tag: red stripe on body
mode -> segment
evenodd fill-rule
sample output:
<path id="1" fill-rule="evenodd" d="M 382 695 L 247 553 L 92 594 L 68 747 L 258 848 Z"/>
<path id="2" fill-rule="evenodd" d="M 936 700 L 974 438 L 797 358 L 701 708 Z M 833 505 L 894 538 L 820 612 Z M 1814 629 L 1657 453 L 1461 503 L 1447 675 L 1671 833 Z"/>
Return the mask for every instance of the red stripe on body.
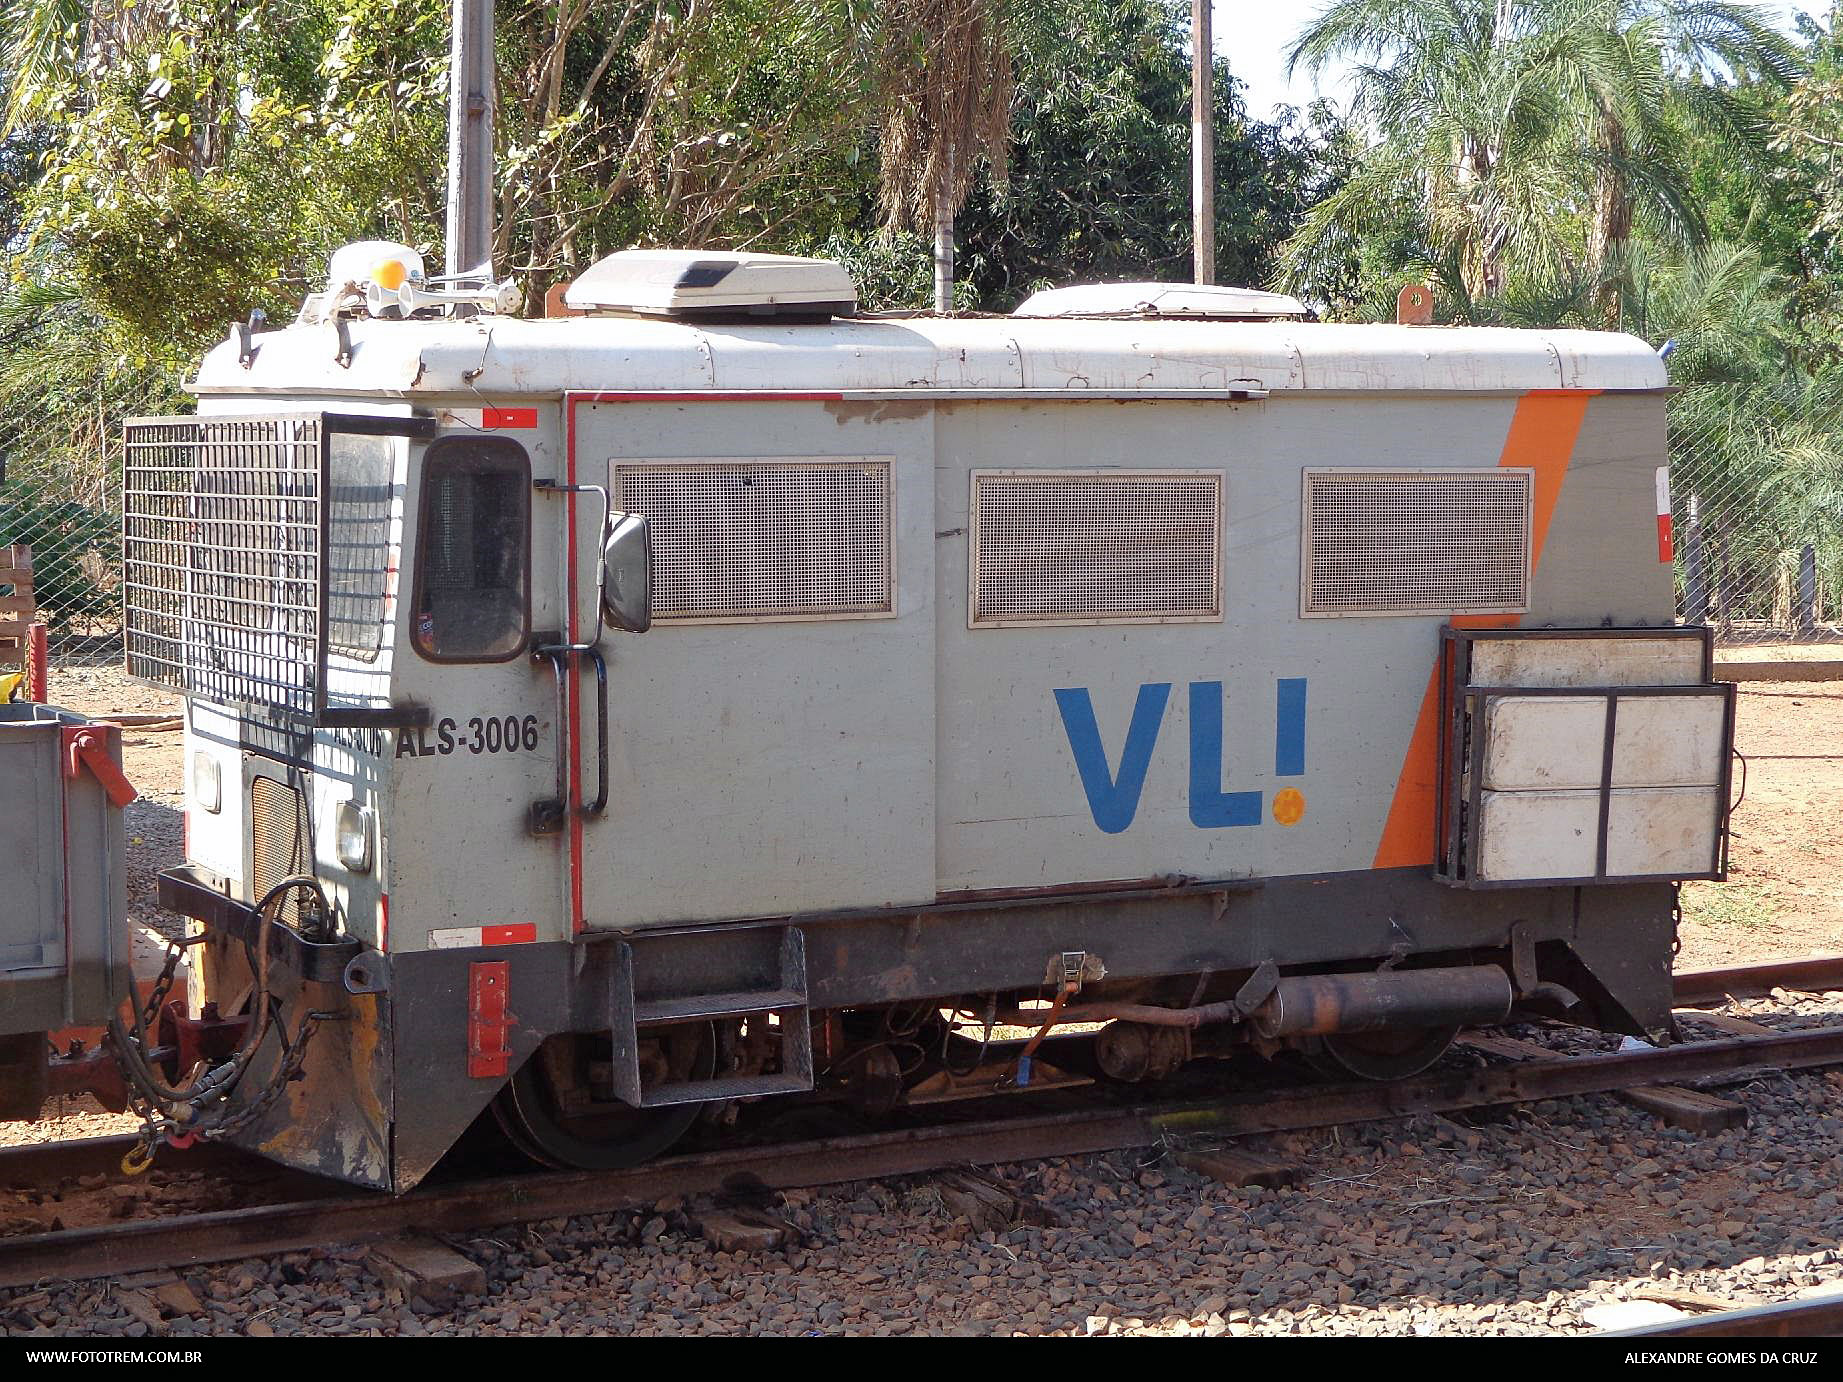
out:
<path id="1" fill-rule="evenodd" d="M 538 427 L 538 409 L 534 407 L 482 408 L 482 429 L 528 429 Z"/>
<path id="2" fill-rule="evenodd" d="M 481 927 L 481 945 L 498 945 L 536 942 L 537 937 L 537 928 L 535 923 L 523 923 L 488 926 Z"/>

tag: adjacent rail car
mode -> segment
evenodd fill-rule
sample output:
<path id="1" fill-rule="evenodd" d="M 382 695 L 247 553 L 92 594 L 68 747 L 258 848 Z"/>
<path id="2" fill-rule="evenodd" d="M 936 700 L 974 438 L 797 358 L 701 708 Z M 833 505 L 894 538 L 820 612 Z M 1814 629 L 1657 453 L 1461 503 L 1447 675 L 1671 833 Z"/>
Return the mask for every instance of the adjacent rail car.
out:
<path id="1" fill-rule="evenodd" d="M 198 416 L 131 422 L 124 438 L 130 672 L 186 693 L 188 862 L 161 877 L 161 901 L 192 919 L 192 1010 L 235 1055 L 166 1104 L 172 1129 L 197 1125 L 294 1165 L 398 1193 L 418 1184 L 469 1124 L 487 1112 L 540 1160 L 585 1167 L 633 1163 L 744 1099 L 831 1096 L 878 1108 L 1077 1078 L 1015 1051 L 992 1073 L 990 1025 L 1101 1022 L 1091 1074 L 1151 1079 L 1206 1051 L 1296 1048 L 1349 1072 L 1384 1078 L 1426 1067 L 1460 1024 L 1540 1011 L 1666 1040 L 1678 881 L 1724 872 L 1733 701 L 1712 679 L 1707 631 L 1676 625 L 1666 519 L 1664 365 L 1625 335 L 1268 321 L 1258 294 L 1138 316 L 1090 290 L 1067 314 L 974 320 L 859 317 L 835 265 L 746 255 L 617 254 L 576 280 L 561 318 L 460 317 L 404 279 L 407 251 L 281 331 L 236 331 L 197 375 Z"/>
<path id="2" fill-rule="evenodd" d="M 105 1026 L 131 989 L 132 948 L 126 912 L 126 862 L 122 809 L 137 796 L 121 769 L 120 728 L 45 703 L 0 703 L 0 858 L 6 899 L 0 907 L 0 1119 L 33 1121 L 51 1094 L 91 1091 L 119 1109 L 124 1095 L 112 1061 L 99 1049 L 54 1054 L 47 1039 L 53 1032 Z"/>

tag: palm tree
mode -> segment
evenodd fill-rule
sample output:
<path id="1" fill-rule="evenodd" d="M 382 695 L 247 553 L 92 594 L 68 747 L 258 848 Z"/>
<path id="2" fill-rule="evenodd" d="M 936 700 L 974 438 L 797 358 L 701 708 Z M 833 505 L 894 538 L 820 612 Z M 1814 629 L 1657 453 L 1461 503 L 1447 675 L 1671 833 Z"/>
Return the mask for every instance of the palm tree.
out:
<path id="1" fill-rule="evenodd" d="M 1703 226 L 1687 187 L 1687 143 L 1695 138 L 1720 138 L 1741 153 L 1764 153 L 1767 131 L 1733 98 L 1732 79 L 1790 80 L 1800 68 L 1797 50 L 1745 5 L 1723 0 L 1333 0 L 1294 42 L 1288 65 L 1316 73 L 1334 57 L 1356 61 L 1356 116 L 1369 124 L 1377 140 L 1357 175 L 1311 214 L 1285 255 L 1292 277 L 1309 279 L 1312 263 L 1355 244 L 1410 206 L 1429 262 L 1456 261 L 1465 295 L 1474 300 L 1502 293 L 1510 267 L 1550 277 L 1583 261 L 1594 278 L 1601 318 L 1616 325 L 1619 302 L 1617 270 L 1638 218 L 1647 216 L 1677 241 L 1698 241 Z"/>
<path id="2" fill-rule="evenodd" d="M 159 21 L 148 8 L 113 0 L 12 0 L 0 13 L 0 138 L 13 133 L 50 90 L 58 89 L 89 55 L 115 53 Z"/>
<path id="3" fill-rule="evenodd" d="M 987 159 L 995 181 L 1003 182 L 1014 85 L 1009 24 L 1015 5 L 1002 0 L 888 0 L 884 8 L 877 76 L 881 108 L 881 212 L 889 228 L 932 226 L 935 244 L 935 310 L 946 313 L 952 306 L 955 217 L 971 188 L 977 161 Z"/>
<path id="4" fill-rule="evenodd" d="M 1715 137 L 1744 157 L 1762 158 L 1770 131 L 1735 99 L 1731 79 L 1753 77 L 1787 85 L 1799 75 L 1800 57 L 1792 43 L 1759 18 L 1756 7 L 1713 0 L 1549 0 L 1538 61 L 1546 65 L 1570 108 L 1594 179 L 1588 217 L 1587 265 L 1597 280 L 1600 313 L 1607 326 L 1617 326 L 1620 301 L 1618 264 L 1631 239 L 1635 215 L 1645 205 L 1677 229 L 1700 231 L 1700 220 L 1689 200 L 1682 175 L 1685 140 Z"/>

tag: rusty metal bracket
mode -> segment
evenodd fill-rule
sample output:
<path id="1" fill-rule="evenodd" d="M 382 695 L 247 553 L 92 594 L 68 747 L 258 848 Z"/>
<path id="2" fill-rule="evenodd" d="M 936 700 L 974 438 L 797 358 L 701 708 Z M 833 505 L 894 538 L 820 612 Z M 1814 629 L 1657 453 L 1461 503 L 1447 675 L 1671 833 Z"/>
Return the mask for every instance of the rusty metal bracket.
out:
<path id="1" fill-rule="evenodd" d="M 505 961 L 474 962 L 469 969 L 468 1071 L 469 1078 L 505 1078 L 508 1073 L 509 1051 L 508 1034 L 518 1021 L 509 1010 L 509 963 Z"/>
<path id="2" fill-rule="evenodd" d="M 100 725 L 65 726 L 61 731 L 64 754 L 64 777 L 75 780 L 86 768 L 96 778 L 113 804 L 123 808 L 135 800 L 139 794 L 110 755 L 107 732 Z"/>
<path id="3" fill-rule="evenodd" d="M 1106 967 L 1102 958 L 1085 951 L 1062 951 L 1052 956 L 1046 968 L 1044 980 L 1045 984 L 1071 995 L 1079 993 L 1084 984 L 1098 982 L 1106 977 Z"/>
<path id="4" fill-rule="evenodd" d="M 1232 1000 L 1232 1008 L 1244 1019 L 1250 1016 L 1273 994 L 1279 983 L 1279 971 L 1272 959 L 1262 961 Z"/>
<path id="5" fill-rule="evenodd" d="M 1516 992 L 1519 997 L 1525 997 L 1534 991 L 1538 983 L 1538 972 L 1535 954 L 1535 942 L 1527 926 L 1521 922 L 1513 924 L 1510 930 L 1511 954 L 1511 970 Z"/>

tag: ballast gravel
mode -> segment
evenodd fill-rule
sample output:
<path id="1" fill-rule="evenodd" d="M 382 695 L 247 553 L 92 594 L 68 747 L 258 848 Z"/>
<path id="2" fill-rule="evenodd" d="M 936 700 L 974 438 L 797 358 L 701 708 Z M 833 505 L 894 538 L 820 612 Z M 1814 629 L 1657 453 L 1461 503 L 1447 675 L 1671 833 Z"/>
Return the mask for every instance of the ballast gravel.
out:
<path id="1" fill-rule="evenodd" d="M 1210 1334 L 1384 1335 L 1577 1333 L 1591 1330 L 1610 1304 L 1677 1297 L 1742 1306 L 1843 1290 L 1843 1071 L 1777 1074 L 1721 1091 L 1750 1109 L 1750 1126 L 1704 1137 L 1670 1128 L 1610 1095 L 1558 1100 L 1479 1119 L 1430 1116 L 1260 1139 L 1263 1154 L 1304 1168 L 1297 1189 L 1230 1188 L 1182 1168 L 1160 1148 L 999 1168 L 990 1175 L 1047 1221 L 983 1232 L 953 1215 L 929 1177 L 786 1193 L 760 1205 L 793 1227 L 788 1247 L 745 1255 L 715 1251 L 694 1227 L 706 1205 L 667 1201 L 637 1212 L 558 1220 L 448 1240 L 486 1270 L 487 1292 L 439 1307 L 382 1282 L 362 1245 L 189 1271 L 179 1292 L 147 1283 L 93 1282 L 0 1292 L 0 1325 L 10 1334 L 168 1335 L 245 1334 Z M 1727 1009 L 1775 1027 L 1843 1020 L 1843 999 L 1788 995 Z"/>

